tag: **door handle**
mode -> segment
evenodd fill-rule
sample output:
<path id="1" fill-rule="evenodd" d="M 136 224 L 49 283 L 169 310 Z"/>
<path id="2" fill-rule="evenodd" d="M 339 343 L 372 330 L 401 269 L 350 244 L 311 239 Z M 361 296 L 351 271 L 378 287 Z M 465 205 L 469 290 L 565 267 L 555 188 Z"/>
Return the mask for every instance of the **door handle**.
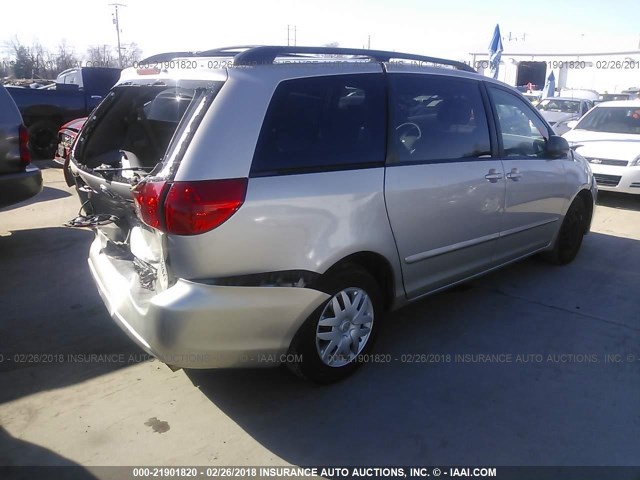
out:
<path id="1" fill-rule="evenodd" d="M 522 177 L 522 173 L 519 172 L 517 168 L 513 168 L 510 172 L 506 174 L 506 178 L 507 178 L 514 181 L 518 181 L 518 179 Z"/>
<path id="2" fill-rule="evenodd" d="M 495 183 L 499 180 L 503 178 L 502 173 L 498 173 L 495 169 L 490 169 L 489 173 L 485 175 L 485 179 L 491 182 L 491 183 Z"/>

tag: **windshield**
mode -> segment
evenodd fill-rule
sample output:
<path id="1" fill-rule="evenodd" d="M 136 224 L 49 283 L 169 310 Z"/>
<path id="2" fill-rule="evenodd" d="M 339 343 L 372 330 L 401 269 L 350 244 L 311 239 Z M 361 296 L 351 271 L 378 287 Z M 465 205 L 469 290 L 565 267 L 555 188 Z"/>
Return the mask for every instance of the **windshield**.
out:
<path id="1" fill-rule="evenodd" d="M 629 108 L 625 107 L 599 107 L 594 109 L 581 120 L 576 127 L 578 129 L 602 132 L 626 134 L 640 134 L 640 107 Z"/>
<path id="2" fill-rule="evenodd" d="M 603 94 L 599 97 L 601 101 L 614 101 L 629 100 L 630 96 L 627 94 Z"/>
<path id="3" fill-rule="evenodd" d="M 551 99 L 545 99 L 537 105 L 537 108 L 542 111 L 547 111 L 567 113 L 579 113 L 580 102 L 578 101 L 567 100 Z"/>

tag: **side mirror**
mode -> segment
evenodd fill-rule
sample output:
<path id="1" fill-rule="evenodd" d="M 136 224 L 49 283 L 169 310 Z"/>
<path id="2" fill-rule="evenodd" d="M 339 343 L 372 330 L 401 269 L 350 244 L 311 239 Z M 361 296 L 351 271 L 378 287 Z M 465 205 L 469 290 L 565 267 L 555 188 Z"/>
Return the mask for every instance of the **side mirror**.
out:
<path id="1" fill-rule="evenodd" d="M 564 158 L 568 155 L 570 148 L 568 141 L 564 138 L 556 135 L 551 135 L 547 142 L 545 151 L 548 156 L 555 159 L 558 158 Z"/>
<path id="2" fill-rule="evenodd" d="M 566 124 L 569 129 L 574 129 L 578 123 L 578 120 L 572 120 L 568 122 Z"/>

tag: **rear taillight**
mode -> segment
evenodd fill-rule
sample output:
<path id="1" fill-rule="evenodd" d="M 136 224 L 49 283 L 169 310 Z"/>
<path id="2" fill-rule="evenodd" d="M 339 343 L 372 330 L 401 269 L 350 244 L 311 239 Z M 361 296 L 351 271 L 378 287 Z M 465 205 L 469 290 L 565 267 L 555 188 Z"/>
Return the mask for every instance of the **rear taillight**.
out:
<path id="1" fill-rule="evenodd" d="M 27 128 L 22 124 L 19 128 L 19 149 L 21 164 L 25 167 L 30 164 L 31 160 L 28 144 L 29 139 L 28 134 Z"/>
<path id="2" fill-rule="evenodd" d="M 163 192 L 166 184 L 163 180 L 162 182 L 142 182 L 136 186 L 133 190 L 137 216 L 146 224 L 154 228 L 162 229 L 162 221 L 161 204 Z"/>
<path id="3" fill-rule="evenodd" d="M 145 224 L 171 234 L 182 235 L 197 235 L 214 229 L 230 218 L 240 207 L 244 202 L 247 186 L 247 178 L 236 179 L 184 182 L 175 182 L 169 185 L 164 182 L 141 182 L 133 191 L 138 216 Z"/>
<path id="4" fill-rule="evenodd" d="M 185 182 L 176 182 L 171 185 L 166 196 L 164 205 L 165 217 L 165 227 L 167 232 L 179 235 L 195 235 L 209 231 L 219 226 L 231 217 L 240 207 L 244 202 L 247 186 L 247 178 L 237 179 Z"/>

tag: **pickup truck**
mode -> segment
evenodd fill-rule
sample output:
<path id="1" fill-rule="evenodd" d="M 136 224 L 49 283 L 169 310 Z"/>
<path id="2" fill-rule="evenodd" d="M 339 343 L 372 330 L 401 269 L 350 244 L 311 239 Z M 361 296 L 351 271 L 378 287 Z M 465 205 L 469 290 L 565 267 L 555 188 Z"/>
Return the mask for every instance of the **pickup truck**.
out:
<path id="1" fill-rule="evenodd" d="M 86 117 L 100 102 L 120 77 L 120 68 L 79 67 L 66 70 L 59 74 L 55 83 L 49 87 L 36 89 L 15 87 L 7 87 L 22 115 L 24 122 L 28 129 L 30 141 L 29 147 L 33 156 L 39 158 L 53 158 L 57 147 L 58 131 L 63 124 L 79 117 Z"/>

